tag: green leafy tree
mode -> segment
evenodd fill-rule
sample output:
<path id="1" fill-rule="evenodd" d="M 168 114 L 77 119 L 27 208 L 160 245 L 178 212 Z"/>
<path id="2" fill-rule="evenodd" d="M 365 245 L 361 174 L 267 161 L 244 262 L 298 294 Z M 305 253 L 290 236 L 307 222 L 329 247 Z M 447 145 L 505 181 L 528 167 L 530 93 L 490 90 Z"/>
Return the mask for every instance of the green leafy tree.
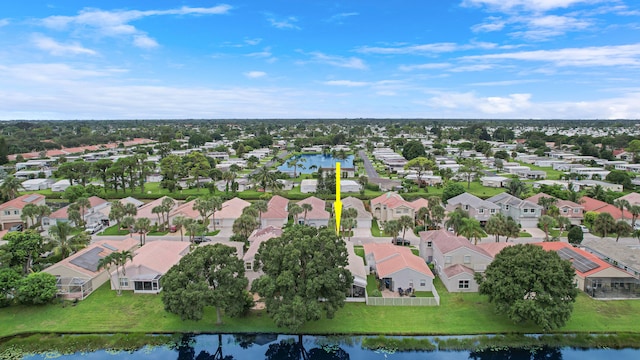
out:
<path id="1" fill-rule="evenodd" d="M 245 240 L 249 237 L 254 230 L 258 228 L 260 224 L 257 219 L 253 216 L 245 214 L 243 214 L 233 222 L 232 229 L 233 233 L 242 236 Z"/>
<path id="2" fill-rule="evenodd" d="M 572 227 L 571 227 L 567 234 L 568 242 L 572 244 L 578 245 L 582 242 L 584 238 L 584 234 L 582 230 L 579 226 L 574 226 Z"/>
<path id="3" fill-rule="evenodd" d="M 402 215 L 398 220 L 398 224 L 399 224 L 402 231 L 403 236 L 402 237 L 404 240 L 406 233 L 407 230 L 412 230 L 414 226 L 414 219 L 407 215 Z"/>
<path id="4" fill-rule="evenodd" d="M 255 268 L 263 270 L 264 274 L 253 282 L 252 289 L 264 299 L 268 314 L 278 326 L 287 328 L 291 331 L 297 331 L 305 322 L 320 319 L 323 314 L 330 319 L 334 316 L 337 310 L 344 305 L 347 290 L 352 286 L 353 278 L 350 271 L 346 269 L 348 258 L 345 244 L 332 229 L 326 228 L 317 229 L 313 227 L 296 225 L 286 229 L 281 236 L 262 243 L 256 256 Z"/>
<path id="5" fill-rule="evenodd" d="M 426 153 L 424 147 L 421 142 L 413 140 L 414 141 L 408 141 L 404 146 L 402 152 L 403 157 L 409 161 L 415 158 L 420 157 L 425 157 Z"/>
<path id="6" fill-rule="evenodd" d="M 16 293 L 18 287 L 22 278 L 20 274 L 13 269 L 9 268 L 2 268 L 0 271 L 0 308 L 8 306 L 12 303 Z"/>
<path id="7" fill-rule="evenodd" d="M 602 237 L 607 237 L 608 234 L 615 231 L 616 224 L 615 220 L 611 214 L 607 213 L 599 213 L 593 223 L 593 231 L 597 233 L 602 235 Z"/>
<path id="8" fill-rule="evenodd" d="M 173 224 L 176 228 L 176 229 L 180 231 L 181 241 L 183 241 L 183 231 L 185 226 L 188 222 L 188 218 L 187 218 L 183 216 L 176 216 L 173 220 Z"/>
<path id="9" fill-rule="evenodd" d="M 76 241 L 80 239 L 69 238 L 73 229 L 68 222 L 60 222 L 50 226 L 48 232 L 51 238 L 53 247 L 52 251 L 57 255 L 60 255 L 63 260 L 73 252 L 83 249 L 87 244 L 81 241 Z"/>
<path id="10" fill-rule="evenodd" d="M 620 210 L 621 218 L 623 220 L 625 219 L 624 215 L 624 211 L 628 206 L 629 208 L 630 204 L 627 200 L 621 199 L 616 199 L 613 203 L 614 206 Z"/>
<path id="11" fill-rule="evenodd" d="M 146 234 L 149 230 L 151 226 L 151 222 L 149 218 L 143 217 L 136 219 L 134 225 L 134 230 L 139 233 L 140 239 L 140 246 L 143 246 L 146 242 Z"/>
<path id="12" fill-rule="evenodd" d="M 461 161 L 462 166 L 459 170 L 459 173 L 463 174 L 467 181 L 467 189 L 470 189 L 470 184 L 473 179 L 479 175 L 482 169 L 482 162 L 477 158 L 466 158 Z"/>
<path id="13" fill-rule="evenodd" d="M 268 202 L 265 200 L 259 200 L 250 205 L 253 206 L 258 212 L 258 223 L 259 223 L 258 227 L 261 227 L 262 222 L 261 219 L 262 214 L 268 211 Z"/>
<path id="14" fill-rule="evenodd" d="M 10 175 L 3 179 L 5 180 L 0 185 L 0 193 L 4 199 L 8 200 L 12 200 L 19 196 L 19 190 L 25 190 L 22 186 L 22 180 L 18 179 L 11 175 Z"/>
<path id="15" fill-rule="evenodd" d="M 27 204 L 23 207 L 23 208 L 20 216 L 22 221 L 29 227 L 33 226 L 36 222 L 36 220 L 38 216 L 39 211 L 38 209 L 38 205 L 31 203 Z"/>
<path id="16" fill-rule="evenodd" d="M 417 157 L 408 161 L 406 165 L 405 164 L 405 169 L 411 169 L 416 171 L 417 177 L 418 186 L 422 186 L 422 176 L 425 172 L 434 170 L 436 167 L 435 163 L 431 160 L 430 160 L 425 157 Z"/>
<path id="17" fill-rule="evenodd" d="M 298 219 L 300 214 L 304 212 L 304 211 L 301 206 L 295 203 L 291 203 L 288 207 L 288 213 L 292 218 L 295 224 L 298 224 Z"/>
<path id="18" fill-rule="evenodd" d="M 384 231 L 385 233 L 393 238 L 396 238 L 401 230 L 402 230 L 402 227 L 398 220 L 390 220 L 385 222 L 384 227 Z"/>
<path id="19" fill-rule="evenodd" d="M 287 166 L 289 167 L 293 167 L 294 169 L 294 176 L 292 177 L 296 178 L 297 176 L 297 168 L 299 167 L 303 169 L 304 169 L 304 167 L 303 163 L 306 162 L 306 158 L 305 158 L 298 156 L 294 156 L 287 161 Z"/>
<path id="20" fill-rule="evenodd" d="M 26 230 L 22 232 L 10 232 L 5 235 L 3 239 L 8 243 L 0 247 L 0 261 L 3 265 L 18 269 L 25 275 L 29 273 L 33 265 L 33 261 L 43 252 L 43 238 L 39 233 L 33 230 Z"/>
<path id="21" fill-rule="evenodd" d="M 508 193 L 516 197 L 520 198 L 525 194 L 528 192 L 528 186 L 518 178 L 514 177 L 507 183 L 506 188 L 507 193 Z"/>
<path id="22" fill-rule="evenodd" d="M 454 182 L 449 182 L 445 187 L 443 191 L 442 199 L 445 203 L 448 199 L 450 199 L 461 194 L 465 193 L 465 189 L 464 188 L 460 183 Z"/>
<path id="23" fill-rule="evenodd" d="M 216 310 L 217 324 L 222 324 L 222 313 L 231 317 L 241 315 L 252 305 L 251 301 L 247 301 L 247 291 L 248 281 L 244 274 L 244 264 L 242 260 L 238 259 L 235 248 L 220 244 L 198 247 L 193 252 L 186 255 L 161 278 L 162 292 L 162 299 L 165 309 L 180 316 L 184 320 L 200 320 L 204 315 L 205 306 L 213 306 Z"/>
<path id="24" fill-rule="evenodd" d="M 487 295 L 498 313 L 503 314 L 516 323 L 531 321 L 537 325 L 544 331 L 549 331 L 562 327 L 570 318 L 577 295 L 577 290 L 574 284 L 575 273 L 569 261 L 562 260 L 556 252 L 547 252 L 541 247 L 529 244 L 520 244 L 503 249 L 488 266 L 484 273 L 476 273 L 475 278 L 479 285 L 480 294 Z"/>
<path id="25" fill-rule="evenodd" d="M 638 205 L 634 205 L 630 204 L 627 206 L 627 210 L 631 215 L 632 216 L 631 218 L 632 222 L 631 223 L 632 227 L 635 227 L 635 225 L 639 215 L 640 215 L 640 206 Z"/>
<path id="26" fill-rule="evenodd" d="M 517 238 L 519 235 L 520 231 L 520 227 L 518 223 L 513 219 L 509 216 L 506 220 L 505 225 L 504 232 L 502 235 L 506 236 L 505 242 L 508 242 L 509 238 Z"/>
<path id="27" fill-rule="evenodd" d="M 50 303 L 55 298 L 58 291 L 56 286 L 57 280 L 54 275 L 42 272 L 38 272 L 30 274 L 21 280 L 17 292 L 17 298 L 20 303 L 31 305 L 40 305 Z"/>

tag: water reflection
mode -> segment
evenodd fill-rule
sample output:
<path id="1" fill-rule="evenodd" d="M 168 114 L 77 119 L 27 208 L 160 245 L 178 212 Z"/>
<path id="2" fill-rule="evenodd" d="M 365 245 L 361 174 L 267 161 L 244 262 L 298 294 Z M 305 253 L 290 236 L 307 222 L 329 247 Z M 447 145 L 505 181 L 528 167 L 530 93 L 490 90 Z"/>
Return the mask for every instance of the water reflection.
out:
<path id="1" fill-rule="evenodd" d="M 558 348 L 542 347 L 541 348 L 531 349 L 510 348 L 492 349 L 488 349 L 480 351 L 472 351 L 469 355 L 469 359 L 476 360 L 519 360 L 523 359 L 540 360 L 562 360 L 563 358 L 561 349 Z"/>

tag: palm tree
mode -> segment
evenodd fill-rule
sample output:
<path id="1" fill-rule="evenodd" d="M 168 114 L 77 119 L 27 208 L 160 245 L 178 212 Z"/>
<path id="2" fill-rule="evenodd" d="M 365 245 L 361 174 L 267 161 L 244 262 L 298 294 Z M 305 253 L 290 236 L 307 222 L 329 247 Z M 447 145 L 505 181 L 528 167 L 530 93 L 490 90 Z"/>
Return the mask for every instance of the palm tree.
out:
<path id="1" fill-rule="evenodd" d="M 169 222 L 169 215 L 171 211 L 175 205 L 175 200 L 169 197 L 164 197 L 161 203 L 161 204 L 164 215 L 163 220 L 164 220 L 163 224 L 162 229 L 168 228 Z"/>
<path id="2" fill-rule="evenodd" d="M 41 230 L 43 229 L 43 218 L 50 215 L 52 211 L 51 211 L 50 207 L 45 204 L 37 206 L 38 213 L 37 211 L 39 225 Z"/>
<path id="3" fill-rule="evenodd" d="M 633 205 L 629 204 L 627 207 L 627 211 L 631 214 L 632 218 L 631 217 L 632 222 L 631 223 L 632 227 L 635 227 L 635 225 L 639 215 L 640 215 L 640 206 L 638 205 Z"/>
<path id="4" fill-rule="evenodd" d="M 616 199 L 613 203 L 614 206 L 620 210 L 621 214 L 621 220 L 625 220 L 624 213 L 625 208 L 629 207 L 631 205 L 630 204 L 627 200 L 621 199 Z"/>
<path id="5" fill-rule="evenodd" d="M 633 233 L 633 229 L 631 225 L 625 221 L 624 220 L 620 220 L 615 223 L 615 225 L 614 230 L 616 234 L 616 241 L 617 243 L 620 237 L 625 237 L 630 235 Z"/>
<path id="6" fill-rule="evenodd" d="M 306 225 L 306 221 L 308 212 L 313 210 L 313 206 L 309 203 L 304 203 L 300 205 L 301 208 L 304 212 L 304 222 Z"/>
<path id="7" fill-rule="evenodd" d="M 106 269 L 109 275 L 110 281 L 113 285 L 111 269 L 112 266 L 117 264 L 117 261 L 115 256 L 113 255 L 117 253 L 112 253 L 98 260 L 98 270 L 102 269 Z M 118 283 L 120 281 L 119 278 L 119 270 L 117 266 L 116 265 L 116 270 L 118 279 Z"/>
<path id="8" fill-rule="evenodd" d="M 62 255 L 62 260 L 69 256 L 70 253 L 78 249 L 78 247 L 73 245 L 69 240 L 72 229 L 68 222 L 59 222 L 54 225 L 50 226 L 48 231 L 50 236 L 51 236 L 54 244 L 54 253 Z"/>
<path id="9" fill-rule="evenodd" d="M 396 220 L 390 220 L 385 223 L 384 228 L 384 232 L 391 236 L 392 238 L 396 238 L 401 230 L 401 226 L 399 222 Z"/>
<path id="10" fill-rule="evenodd" d="M 27 228 L 31 227 L 31 226 L 35 225 L 37 217 L 38 217 L 38 205 L 30 203 L 28 204 L 27 204 L 23 207 L 22 212 L 20 216 L 21 220 L 26 224 Z"/>
<path id="11" fill-rule="evenodd" d="M 594 232 L 601 234 L 603 238 L 607 236 L 611 232 L 615 230 L 615 220 L 611 214 L 607 213 L 599 213 L 595 220 L 594 219 L 593 228 Z"/>
<path id="12" fill-rule="evenodd" d="M 301 163 L 306 162 L 306 158 L 295 156 L 296 157 L 292 157 L 288 162 L 287 160 L 287 166 L 289 167 L 293 167 L 294 169 L 294 176 L 292 177 L 296 178 L 297 176 L 297 168 L 299 167 L 303 169 L 304 169 L 304 167 Z"/>
<path id="13" fill-rule="evenodd" d="M 222 180 L 225 181 L 225 192 L 228 193 L 229 191 L 229 183 L 235 179 L 235 178 L 234 174 L 229 171 L 226 171 L 222 173 Z"/>
<path id="14" fill-rule="evenodd" d="M 474 239 L 474 244 L 478 245 L 477 242 L 484 234 L 482 228 L 479 221 L 473 218 L 463 218 L 460 228 L 460 234 L 469 240 Z"/>
<path id="15" fill-rule="evenodd" d="M 22 185 L 22 180 L 18 179 L 11 175 L 10 175 L 5 178 L 3 183 L 0 186 L 0 193 L 5 199 L 9 200 L 13 200 L 19 195 L 19 191 L 24 189 Z"/>
<path id="16" fill-rule="evenodd" d="M 449 217 L 445 223 L 445 227 L 453 229 L 456 235 L 460 235 L 460 229 L 464 218 L 469 218 L 469 213 L 461 208 L 457 208 L 449 214 Z"/>
<path id="17" fill-rule="evenodd" d="M 115 222 L 120 223 L 125 215 L 125 208 L 122 202 L 118 201 L 116 201 L 112 203 L 108 218 L 112 221 L 117 221 Z"/>
<path id="18" fill-rule="evenodd" d="M 545 233 L 545 241 L 549 241 L 549 230 L 555 225 L 555 221 L 552 217 L 547 215 L 542 215 L 544 216 L 541 216 L 538 222 L 538 227 L 542 229 Z"/>
<path id="19" fill-rule="evenodd" d="M 259 184 L 262 190 L 266 192 L 267 188 L 270 184 L 274 183 L 276 179 L 276 175 L 272 172 L 270 170 L 267 166 L 262 166 L 250 176 L 251 180 Z"/>
<path id="20" fill-rule="evenodd" d="M 398 222 L 402 231 L 403 235 L 402 238 L 405 239 L 406 231 L 406 230 L 411 229 L 413 229 L 414 223 L 414 219 L 407 215 L 403 215 L 399 218 Z"/>
<path id="21" fill-rule="evenodd" d="M 245 239 L 247 239 L 255 229 L 259 227 L 259 223 L 255 217 L 246 214 L 242 215 L 234 221 L 232 229 L 234 233 L 241 236 Z"/>
<path id="22" fill-rule="evenodd" d="M 505 234 L 506 223 L 506 219 L 503 214 L 498 213 L 490 217 L 487 222 L 485 226 L 486 233 L 490 235 L 495 235 L 495 242 L 499 242 L 499 236 Z"/>
<path id="23" fill-rule="evenodd" d="M 556 220 L 556 226 L 558 226 L 561 232 L 567 229 L 571 226 L 571 222 L 569 218 L 562 216 L 558 216 L 554 219 Z"/>
<path id="24" fill-rule="evenodd" d="M 156 215 L 157 217 L 157 223 L 159 227 L 161 227 L 163 222 L 163 220 L 161 220 L 161 216 L 163 213 L 164 212 L 162 206 L 160 205 L 156 205 L 158 206 L 154 206 L 151 210 L 151 213 Z"/>
<path id="25" fill-rule="evenodd" d="M 183 216 L 176 216 L 173 220 L 173 224 L 176 228 L 180 230 L 181 241 L 183 241 L 183 229 L 187 222 L 187 218 Z"/>
<path id="26" fill-rule="evenodd" d="M 134 227 L 135 231 L 139 233 L 140 237 L 140 246 L 143 246 L 146 242 L 146 234 L 149 230 L 151 223 L 150 219 L 149 219 L 145 217 L 142 217 L 135 220 Z"/>
<path id="27" fill-rule="evenodd" d="M 298 218 L 300 214 L 304 211 L 301 206 L 295 203 L 293 203 L 288 206 L 288 212 L 293 218 L 295 224 L 298 224 Z"/>
<path id="28" fill-rule="evenodd" d="M 640 229 L 638 230 L 634 230 L 632 236 L 640 241 Z"/>
<path id="29" fill-rule="evenodd" d="M 357 224 L 357 223 L 356 219 L 352 218 L 347 218 L 341 221 L 341 225 L 346 232 L 347 232 L 347 237 L 349 241 L 351 239 L 352 231 L 352 230 Z M 332 227 L 335 228 L 335 225 Z"/>
<path id="30" fill-rule="evenodd" d="M 122 268 L 122 275 L 126 277 L 126 265 L 127 261 L 133 259 L 133 252 L 126 250 L 122 250 L 124 251 L 112 253 L 115 260 L 116 268 Z M 118 271 L 118 295 L 121 295 L 121 283 Z"/>
<path id="31" fill-rule="evenodd" d="M 258 212 L 258 217 L 259 227 L 261 227 L 261 214 L 268 211 L 268 202 L 265 200 L 259 200 L 252 204 L 252 205 Z"/>
<path id="32" fill-rule="evenodd" d="M 442 221 L 445 217 L 445 209 L 444 207 L 440 205 L 435 205 L 437 206 L 432 207 L 430 211 L 431 222 L 433 226 L 437 226 L 439 228 Z"/>
<path id="33" fill-rule="evenodd" d="M 557 199 L 553 197 L 545 196 L 541 196 L 538 200 L 538 205 L 542 206 L 544 211 L 544 215 L 548 211 L 551 206 L 556 204 L 557 203 Z"/>
<path id="34" fill-rule="evenodd" d="M 506 185 L 507 193 L 518 198 L 519 198 L 529 191 L 527 185 L 518 178 L 517 177 L 513 177 Z"/>
<path id="35" fill-rule="evenodd" d="M 463 166 L 460 168 L 459 172 L 465 175 L 468 185 L 469 190 L 472 178 L 480 172 L 482 168 L 482 164 L 479 158 L 468 158 L 461 161 Z"/>
<path id="36" fill-rule="evenodd" d="M 134 218 L 130 216 L 127 216 L 123 218 L 120 223 L 120 228 L 122 228 L 126 229 L 130 231 L 131 227 L 135 224 L 135 220 Z"/>
<path id="37" fill-rule="evenodd" d="M 81 222 L 78 226 L 84 226 L 85 224 L 85 219 L 86 213 L 91 206 L 91 204 L 88 198 L 84 197 L 79 197 L 75 202 L 75 204 L 77 204 L 81 217 Z"/>
<path id="38" fill-rule="evenodd" d="M 416 223 L 419 218 L 426 230 L 427 226 L 428 217 L 430 212 L 428 208 L 426 207 L 421 207 L 416 213 Z"/>

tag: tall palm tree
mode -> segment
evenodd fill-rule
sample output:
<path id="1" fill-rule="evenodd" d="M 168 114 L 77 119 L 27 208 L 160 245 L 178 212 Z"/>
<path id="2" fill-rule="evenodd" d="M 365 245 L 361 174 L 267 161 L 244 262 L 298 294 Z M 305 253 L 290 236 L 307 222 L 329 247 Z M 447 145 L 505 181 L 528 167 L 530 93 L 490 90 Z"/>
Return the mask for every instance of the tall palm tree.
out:
<path id="1" fill-rule="evenodd" d="M 42 231 L 43 227 L 43 219 L 48 216 L 52 213 L 51 208 L 45 204 L 37 206 L 38 213 L 37 211 L 39 226 Z"/>
<path id="2" fill-rule="evenodd" d="M 297 176 L 297 168 L 299 167 L 303 169 L 304 169 L 303 162 L 306 162 L 306 158 L 301 157 L 297 156 L 293 156 L 290 160 L 287 161 L 287 166 L 295 168 L 294 169 L 294 176 L 292 177 L 296 178 Z"/>
<path id="3" fill-rule="evenodd" d="M 120 223 L 125 215 L 125 208 L 122 202 L 118 201 L 114 201 L 111 205 L 110 211 L 108 216 L 109 220 L 114 221 L 118 223 Z"/>
<path id="4" fill-rule="evenodd" d="M 118 275 L 118 290 L 117 294 L 120 295 L 122 294 L 121 284 L 120 277 L 118 269 L 121 268 L 123 276 L 126 276 L 126 262 L 133 259 L 133 252 L 126 250 L 124 250 L 120 252 L 115 252 L 111 254 L 114 258 L 117 271 Z"/>
<path id="5" fill-rule="evenodd" d="M 177 217 L 173 218 L 173 225 L 180 231 L 181 241 L 183 241 L 183 229 L 187 223 L 188 218 L 187 218 L 183 216 L 175 216 Z"/>
<path id="6" fill-rule="evenodd" d="M 85 225 L 85 221 L 86 213 L 91 206 L 91 204 L 88 198 L 84 197 L 80 197 L 74 202 L 77 204 L 81 217 L 81 224 L 79 224 L 79 226 L 83 226 Z"/>
<path id="7" fill-rule="evenodd" d="M 259 200 L 252 204 L 252 206 L 257 210 L 258 210 L 259 215 L 258 216 L 259 227 L 261 227 L 261 216 L 263 213 L 268 211 L 268 202 L 265 200 Z"/>
<path id="8" fill-rule="evenodd" d="M 421 221 L 426 231 L 428 219 L 430 211 L 427 207 L 421 207 L 416 213 L 415 218 L 416 216 L 416 224 L 419 219 Z"/>
<path id="9" fill-rule="evenodd" d="M 479 221 L 473 218 L 463 218 L 460 229 L 460 235 L 466 237 L 470 242 L 473 238 L 476 246 L 478 241 L 484 234 L 482 228 Z"/>
<path id="10" fill-rule="evenodd" d="M 456 235 L 460 235 L 460 229 L 462 225 L 463 219 L 469 218 L 469 213 L 461 208 L 457 208 L 449 214 L 449 217 L 445 223 L 445 227 L 453 229 Z"/>
<path id="11" fill-rule="evenodd" d="M 38 205 L 30 203 L 24 206 L 21 213 L 20 217 L 22 221 L 26 224 L 27 228 L 31 227 L 31 226 L 35 225 L 37 217 L 38 217 Z"/>
<path id="12" fill-rule="evenodd" d="M 384 232 L 391 236 L 392 238 L 396 238 L 401 230 L 402 230 L 402 228 L 400 224 L 397 220 L 390 220 L 385 223 L 384 228 Z"/>
<path id="13" fill-rule="evenodd" d="M 615 224 L 614 230 L 616 234 L 616 241 L 617 243 L 620 237 L 625 237 L 630 235 L 633 233 L 633 229 L 630 224 L 623 220 L 618 220 Z"/>
<path id="14" fill-rule="evenodd" d="M 631 205 L 630 204 L 627 200 L 621 199 L 616 199 L 615 201 L 614 199 L 613 205 L 620 210 L 621 214 L 621 219 L 624 220 L 625 220 L 624 213 L 625 208 L 629 207 Z"/>
<path id="15" fill-rule="evenodd" d="M 313 206 L 309 203 L 304 203 L 300 205 L 301 208 L 304 212 L 304 222 L 306 225 L 307 216 L 308 212 L 313 210 Z"/>
<path id="16" fill-rule="evenodd" d="M 8 200 L 13 200 L 19 195 L 19 191 L 24 189 L 22 185 L 22 180 L 18 179 L 11 175 L 10 175 L 5 178 L 3 183 L 0 186 L 0 194 Z"/>
<path id="17" fill-rule="evenodd" d="M 406 230 L 411 229 L 413 229 L 414 223 L 414 219 L 407 215 L 403 215 L 399 218 L 398 222 L 401 228 L 403 234 L 402 238 L 404 239 L 406 234 Z"/>
<path id="18" fill-rule="evenodd" d="M 276 178 L 276 175 L 270 171 L 270 170 L 267 166 L 263 166 L 259 168 L 250 176 L 251 180 L 260 185 L 261 189 L 266 192 L 268 185 L 274 182 Z"/>
<path id="19" fill-rule="evenodd" d="M 124 215 L 127 215 L 135 217 L 137 214 L 137 207 L 132 203 L 128 203 L 123 205 L 123 209 Z"/>
<path id="20" fill-rule="evenodd" d="M 298 218 L 300 214 L 304 211 L 301 206 L 295 203 L 291 203 L 288 207 L 288 211 L 289 215 L 291 215 L 293 219 L 295 224 L 298 224 Z"/>
<path id="21" fill-rule="evenodd" d="M 149 230 L 151 225 L 151 220 L 145 217 L 142 217 L 135 220 L 134 227 L 135 231 L 139 233 L 140 237 L 140 246 L 143 246 L 146 242 L 146 234 Z"/>
<path id="22" fill-rule="evenodd" d="M 120 228 L 124 228 L 130 231 L 131 227 L 135 224 L 135 220 L 134 218 L 130 216 L 127 216 L 123 218 L 120 223 Z"/>
<path id="23" fill-rule="evenodd" d="M 111 267 L 117 264 L 117 261 L 115 256 L 113 255 L 116 253 L 112 253 L 98 260 L 98 270 L 103 269 L 105 269 L 108 273 L 110 280 L 111 284 L 113 284 L 112 274 L 111 269 Z M 118 283 L 120 281 L 119 278 L 119 270 L 117 266 L 116 265 L 116 270 L 118 279 Z"/>
<path id="24" fill-rule="evenodd" d="M 73 229 L 68 222 L 59 222 L 54 225 L 50 226 L 48 231 L 50 236 L 51 236 L 54 244 L 54 253 L 62 255 L 62 259 L 68 257 L 71 252 L 77 250 L 79 247 L 73 244 L 69 241 L 69 237 Z"/>
<path id="25" fill-rule="evenodd" d="M 168 228 L 169 222 L 169 215 L 171 211 L 175 205 L 175 200 L 169 197 L 165 197 L 162 201 L 161 204 L 164 216 L 163 218 L 164 222 L 162 228 L 163 229 L 164 229 Z"/>
<path id="26" fill-rule="evenodd" d="M 544 215 L 539 218 L 538 225 L 538 227 L 544 231 L 545 233 L 545 241 L 549 241 L 549 232 L 551 228 L 555 225 L 555 221 L 552 217 L 547 215 Z"/>
<path id="27" fill-rule="evenodd" d="M 631 222 L 632 227 L 635 227 L 637 219 L 640 214 L 640 206 L 638 205 L 633 205 L 629 204 L 627 207 L 627 211 L 631 214 L 632 218 L 632 224 Z"/>
<path id="28" fill-rule="evenodd" d="M 357 223 L 356 219 L 352 218 L 347 218 L 341 221 L 341 225 L 345 231 L 346 231 L 348 240 L 350 240 L 352 235 L 352 230 L 355 226 L 356 228 Z M 335 228 L 335 225 L 332 227 Z"/>
<path id="29" fill-rule="evenodd" d="M 235 220 L 232 227 L 233 233 L 241 236 L 245 239 L 247 239 L 255 229 L 259 227 L 259 223 L 255 217 L 245 214 Z"/>
<path id="30" fill-rule="evenodd" d="M 162 228 L 163 220 L 161 217 L 164 211 L 161 205 L 156 205 L 158 206 L 154 206 L 151 210 L 151 213 L 156 215 L 157 217 L 157 225 Z"/>

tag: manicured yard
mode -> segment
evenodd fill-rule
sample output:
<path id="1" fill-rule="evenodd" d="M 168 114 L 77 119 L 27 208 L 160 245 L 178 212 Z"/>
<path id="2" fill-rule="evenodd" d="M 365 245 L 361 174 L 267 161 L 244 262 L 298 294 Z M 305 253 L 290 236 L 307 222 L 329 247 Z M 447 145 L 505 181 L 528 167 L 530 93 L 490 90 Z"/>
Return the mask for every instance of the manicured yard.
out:
<path id="1" fill-rule="evenodd" d="M 220 232 L 220 231 L 218 228 L 217 230 L 206 233 L 207 236 L 215 236 L 219 234 Z"/>
<path id="2" fill-rule="evenodd" d="M 531 237 L 533 236 L 529 233 L 525 231 L 521 231 L 523 232 L 520 232 L 518 237 L 522 238 Z"/>
<path id="3" fill-rule="evenodd" d="M 118 224 L 116 224 L 105 229 L 98 234 L 99 235 L 112 236 L 122 236 L 130 234 L 129 230 L 124 229 L 124 230 L 120 229 Z"/>
<path id="4" fill-rule="evenodd" d="M 379 293 L 378 284 L 378 280 L 377 280 L 375 275 L 371 274 L 367 276 L 367 285 L 366 289 L 368 296 L 373 297 L 375 297 L 374 293 Z"/>
<path id="5" fill-rule="evenodd" d="M 248 317 L 233 319 L 224 317 L 225 325 L 215 326 L 216 317 L 214 308 L 207 308 L 202 321 L 182 321 L 178 316 L 165 312 L 160 296 L 150 295 L 135 295 L 126 291 L 119 297 L 105 285 L 75 306 L 68 304 L 65 308 L 61 304 L 28 307 L 16 306 L 0 309 L 0 337 L 21 333 L 38 332 L 74 332 L 83 333 L 102 332 L 106 333 L 125 332 L 157 333 L 168 332 L 281 332 L 287 330 L 277 328 L 264 311 L 251 312 Z M 434 283 L 441 298 L 441 307 L 398 307 L 368 306 L 362 303 L 348 303 L 337 312 L 334 319 L 324 319 L 306 324 L 299 332 L 310 334 L 338 334 L 342 333 L 365 334 L 472 334 L 495 333 L 540 333 L 540 328 L 530 324 L 514 324 L 502 315 L 497 315 L 485 296 L 471 293 L 450 294 L 437 279 Z M 559 332 L 594 332 L 603 333 L 626 332 L 640 333 L 640 301 L 595 301 L 581 293 L 578 297 L 572 318 Z"/>
<path id="6" fill-rule="evenodd" d="M 373 219 L 372 221 L 372 225 L 371 230 L 372 236 L 377 237 L 382 237 L 386 236 L 380 229 L 377 220 Z"/>
<path id="7" fill-rule="evenodd" d="M 433 292 L 429 291 L 415 291 L 414 293 L 416 297 L 434 297 L 433 294 Z"/>

